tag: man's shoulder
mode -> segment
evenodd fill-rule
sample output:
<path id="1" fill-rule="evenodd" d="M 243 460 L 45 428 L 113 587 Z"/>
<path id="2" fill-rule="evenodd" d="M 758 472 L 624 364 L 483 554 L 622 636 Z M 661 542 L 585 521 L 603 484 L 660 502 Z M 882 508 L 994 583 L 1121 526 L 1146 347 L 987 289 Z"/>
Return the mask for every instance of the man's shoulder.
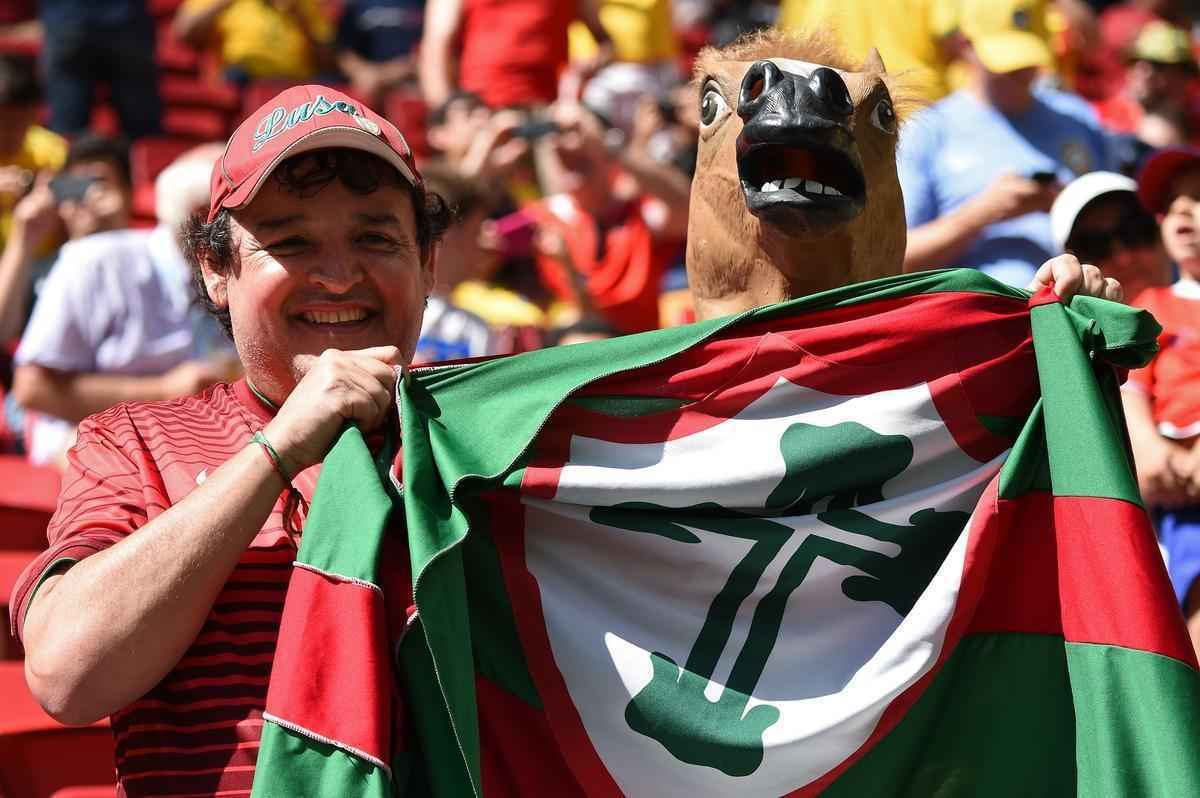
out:
<path id="1" fill-rule="evenodd" d="M 117 435 L 136 434 L 139 438 L 158 437 L 178 441 L 182 440 L 179 436 L 189 436 L 198 431 L 212 432 L 214 437 L 219 437 L 233 427 L 242 434 L 246 425 L 230 384 L 219 383 L 198 394 L 169 400 L 123 402 L 88 417 L 80 424 L 80 434 Z"/>
<path id="2" fill-rule="evenodd" d="M 97 233 L 64 244 L 57 259 L 61 262 L 70 262 L 80 264 L 92 264 L 98 267 L 110 263 L 120 263 L 130 256 L 138 257 L 147 255 L 151 231 L 139 229 L 122 229 Z"/>

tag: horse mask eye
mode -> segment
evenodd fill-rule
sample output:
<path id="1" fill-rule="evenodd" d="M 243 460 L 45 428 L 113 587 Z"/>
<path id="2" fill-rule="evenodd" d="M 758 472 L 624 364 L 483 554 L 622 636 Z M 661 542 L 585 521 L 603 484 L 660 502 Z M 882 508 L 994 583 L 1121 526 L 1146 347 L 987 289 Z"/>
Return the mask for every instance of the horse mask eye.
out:
<path id="1" fill-rule="evenodd" d="M 728 106 L 722 93 L 714 87 L 710 87 L 705 90 L 700 103 L 700 115 L 701 123 L 705 126 L 711 125 Z"/>
<path id="2" fill-rule="evenodd" d="M 894 108 L 890 100 L 885 98 L 879 101 L 872 110 L 871 121 L 875 126 L 886 133 L 891 134 L 896 132 L 897 125 L 897 121 Z"/>

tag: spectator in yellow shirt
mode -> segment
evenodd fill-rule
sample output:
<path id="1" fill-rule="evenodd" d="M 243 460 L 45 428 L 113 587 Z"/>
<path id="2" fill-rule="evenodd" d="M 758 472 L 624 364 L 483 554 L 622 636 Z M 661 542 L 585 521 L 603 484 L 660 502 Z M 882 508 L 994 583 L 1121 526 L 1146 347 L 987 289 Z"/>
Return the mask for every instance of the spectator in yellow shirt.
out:
<path id="1" fill-rule="evenodd" d="M 12 212 L 18 200 L 31 188 L 38 172 L 55 172 L 63 166 L 67 153 L 67 142 L 60 136 L 36 124 L 42 96 L 31 61 L 15 59 L 0 59 L 0 252 L 5 248 L 12 222 Z"/>
<path id="2" fill-rule="evenodd" d="M 324 16 L 317 0 L 185 0 L 174 20 L 174 32 L 179 38 L 197 48 L 212 48 L 219 55 L 228 79 L 240 83 L 256 79 L 310 80 L 332 66 L 331 44 L 332 22 Z"/>
<path id="3" fill-rule="evenodd" d="M 777 25 L 786 30 L 801 32 L 821 32 L 833 35 L 847 54 L 860 60 L 865 59 L 872 48 L 877 48 L 890 74 L 905 73 L 914 94 L 927 101 L 934 101 L 949 92 L 946 70 L 955 53 L 955 38 L 960 0 L 782 0 Z"/>

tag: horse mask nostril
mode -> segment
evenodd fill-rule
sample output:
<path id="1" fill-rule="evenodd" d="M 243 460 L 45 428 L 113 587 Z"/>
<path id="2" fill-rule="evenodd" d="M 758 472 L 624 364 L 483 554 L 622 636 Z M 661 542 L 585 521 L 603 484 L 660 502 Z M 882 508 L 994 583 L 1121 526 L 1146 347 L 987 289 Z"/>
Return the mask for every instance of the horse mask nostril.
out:
<path id="1" fill-rule="evenodd" d="M 841 77 L 835 70 L 825 67 L 820 67 L 813 72 L 809 79 L 809 86 L 813 93 L 829 111 L 843 118 L 849 117 L 854 111 L 853 103 L 845 83 Z"/>
<path id="2" fill-rule="evenodd" d="M 768 60 L 762 60 L 752 65 L 746 73 L 740 86 L 737 112 L 745 121 L 756 113 L 763 98 L 769 94 L 785 77 L 784 73 L 772 62 Z"/>

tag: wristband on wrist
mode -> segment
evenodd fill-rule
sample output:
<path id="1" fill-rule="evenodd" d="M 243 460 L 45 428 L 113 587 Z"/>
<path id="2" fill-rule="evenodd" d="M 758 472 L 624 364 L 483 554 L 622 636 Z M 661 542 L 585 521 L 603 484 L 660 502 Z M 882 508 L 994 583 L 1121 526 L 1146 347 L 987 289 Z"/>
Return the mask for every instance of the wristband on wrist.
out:
<path id="1" fill-rule="evenodd" d="M 258 444 L 271 464 L 273 468 L 288 486 L 291 486 L 292 480 L 292 476 L 288 474 L 278 453 L 261 430 L 253 432 L 251 441 Z"/>

